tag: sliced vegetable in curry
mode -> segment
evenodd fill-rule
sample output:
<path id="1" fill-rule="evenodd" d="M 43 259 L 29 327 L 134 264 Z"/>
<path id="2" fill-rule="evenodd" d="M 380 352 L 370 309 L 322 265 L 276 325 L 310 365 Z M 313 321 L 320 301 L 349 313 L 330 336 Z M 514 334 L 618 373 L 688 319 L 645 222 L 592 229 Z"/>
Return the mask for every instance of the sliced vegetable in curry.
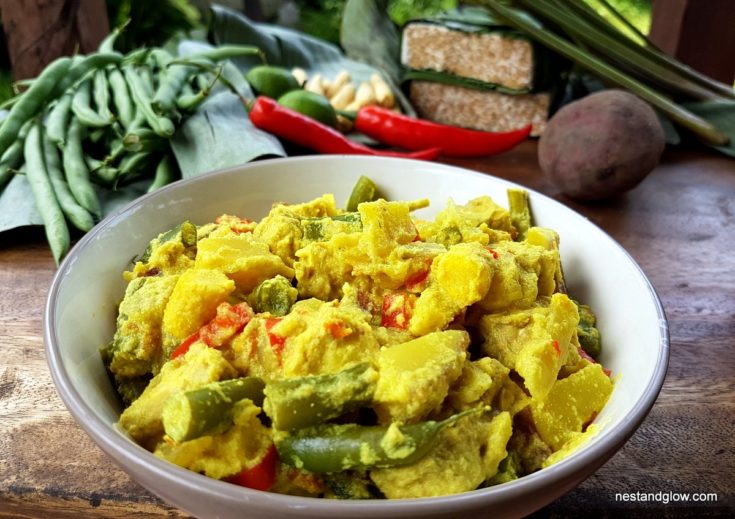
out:
<path id="1" fill-rule="evenodd" d="M 510 211 L 483 195 L 461 205 L 451 200 L 430 222 L 413 213 L 429 204 L 427 200 L 387 201 L 379 197 L 379 186 L 362 176 L 343 211 L 330 193 L 301 204 L 276 203 L 259 223 L 231 214 L 199 226 L 188 221 L 154 238 L 125 276 L 129 286 L 120 305 L 116 333 L 102 355 L 126 407 L 118 422 L 131 438 L 159 457 L 210 477 L 271 492 L 340 499 L 403 498 L 447 495 L 510 481 L 546 467 L 572 453 L 597 432 L 594 422 L 614 388 L 609 372 L 599 364 L 602 344 L 592 309 L 568 296 L 559 254 L 560 236 L 551 229 L 534 226 L 527 192 L 509 191 Z"/>

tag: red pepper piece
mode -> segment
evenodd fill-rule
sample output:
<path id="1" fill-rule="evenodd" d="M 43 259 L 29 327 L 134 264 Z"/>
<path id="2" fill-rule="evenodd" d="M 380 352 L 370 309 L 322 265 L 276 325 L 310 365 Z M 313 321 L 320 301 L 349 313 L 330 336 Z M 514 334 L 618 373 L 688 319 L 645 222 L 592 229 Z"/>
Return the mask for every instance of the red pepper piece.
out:
<path id="1" fill-rule="evenodd" d="M 405 292 L 391 293 L 384 295 L 382 307 L 381 320 L 381 326 L 399 329 L 407 329 L 410 320 L 412 316 L 416 296 Z"/>
<path id="2" fill-rule="evenodd" d="M 418 151 L 405 153 L 385 150 L 377 150 L 351 140 L 344 136 L 338 131 L 311 118 L 278 104 L 275 100 L 262 96 L 257 97 L 250 110 L 250 120 L 256 127 L 293 143 L 324 154 L 350 154 L 384 156 L 428 160 L 434 160 L 439 156 L 440 150 L 438 146 L 426 147 L 429 149 L 410 148 Z"/>
<path id="3" fill-rule="evenodd" d="M 380 107 L 371 105 L 361 108 L 357 113 L 354 125 L 355 129 L 387 145 L 410 149 L 420 149 L 440 147 L 443 155 L 450 157 L 477 157 L 497 154 L 511 149 L 529 137 L 532 126 L 530 124 L 519 129 L 507 132 L 488 132 L 457 127 L 414 118 Z"/>
<path id="4" fill-rule="evenodd" d="M 272 443 L 264 456 L 256 465 L 239 473 L 227 479 L 228 482 L 242 486 L 259 490 L 266 491 L 272 487 L 276 480 L 277 462 L 278 461 L 276 447 Z"/>
<path id="5" fill-rule="evenodd" d="M 235 305 L 230 305 L 227 303 L 223 303 L 218 306 L 216 315 L 213 319 L 183 341 L 171 354 L 170 358 L 172 359 L 185 354 L 194 342 L 201 340 L 210 347 L 216 348 L 220 347 L 243 329 L 253 316 L 253 312 L 247 303 L 243 302 Z"/>
<path id="6" fill-rule="evenodd" d="M 271 332 L 271 329 L 283 319 L 281 318 L 269 318 L 265 320 L 265 325 L 271 347 L 278 360 L 279 364 L 282 362 L 282 352 L 285 346 L 286 337 Z"/>

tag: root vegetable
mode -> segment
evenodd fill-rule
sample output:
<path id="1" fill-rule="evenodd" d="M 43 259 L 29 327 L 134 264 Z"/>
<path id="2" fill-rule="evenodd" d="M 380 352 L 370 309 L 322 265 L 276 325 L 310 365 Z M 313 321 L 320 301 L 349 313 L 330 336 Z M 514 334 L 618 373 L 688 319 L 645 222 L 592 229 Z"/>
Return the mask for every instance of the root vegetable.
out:
<path id="1" fill-rule="evenodd" d="M 653 109 L 646 103 L 634 95 L 620 90 L 606 90 L 588 96 L 565 106 L 552 117 L 539 141 L 539 163 L 543 171 L 562 192 L 573 198 L 581 200 L 598 200 L 611 197 L 631 189 L 640 183 L 656 166 L 665 146 L 664 133 Z"/>

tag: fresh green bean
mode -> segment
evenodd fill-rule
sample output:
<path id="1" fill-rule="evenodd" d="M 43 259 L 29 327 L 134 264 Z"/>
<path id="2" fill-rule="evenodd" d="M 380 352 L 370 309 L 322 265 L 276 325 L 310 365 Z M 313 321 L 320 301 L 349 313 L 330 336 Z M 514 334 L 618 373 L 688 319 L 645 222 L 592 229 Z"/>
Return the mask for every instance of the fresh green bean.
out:
<path id="1" fill-rule="evenodd" d="M 152 98 L 155 92 L 156 86 L 156 79 L 152 72 L 151 68 L 148 66 L 140 66 L 137 70 L 146 94 L 150 98 Z"/>
<path id="2" fill-rule="evenodd" d="M 24 123 L 37 115 L 50 100 L 58 84 L 68 72 L 72 64 L 71 58 L 65 57 L 56 60 L 47 66 L 41 73 L 33 84 L 19 99 L 12 107 L 0 126 L 0 155 L 4 153 L 17 137 L 20 130 Z"/>
<path id="3" fill-rule="evenodd" d="M 43 220 L 47 239 L 57 265 L 68 251 L 70 244 L 70 234 L 63 214 L 55 195 L 45 168 L 41 137 L 40 123 L 36 122 L 31 127 L 24 146 L 24 155 L 26 166 L 26 177 L 33 193 L 37 208 Z"/>
<path id="4" fill-rule="evenodd" d="M 56 97 L 60 96 L 65 91 L 87 76 L 91 71 L 111 65 L 116 65 L 121 63 L 123 59 L 121 54 L 113 52 L 114 53 L 96 53 L 88 55 L 84 57 L 75 57 L 72 65 L 68 71 L 61 80 L 54 91 Z"/>
<path id="5" fill-rule="evenodd" d="M 63 212 L 71 223 L 78 229 L 85 232 L 90 230 L 94 225 L 94 219 L 88 211 L 79 205 L 70 190 L 64 178 L 58 148 L 45 133 L 42 137 L 42 144 L 46 169 L 53 190 Z"/>
<path id="6" fill-rule="evenodd" d="M 168 398 L 163 404 L 162 417 L 165 433 L 179 443 L 203 436 L 219 434 L 227 430 L 233 423 L 233 412 L 236 403 L 246 398 L 251 400 L 256 405 L 262 405 L 264 382 L 260 379 L 252 376 L 211 383 L 197 389 L 177 393 Z"/>
<path id="7" fill-rule="evenodd" d="M 153 48 L 149 55 L 149 62 L 152 62 L 153 65 L 159 69 L 159 71 L 164 73 L 167 71 L 168 65 L 174 58 L 169 52 L 162 48 Z"/>
<path id="8" fill-rule="evenodd" d="M 149 163 L 152 156 L 152 152 L 142 151 L 126 155 L 120 163 L 118 176 L 116 180 L 115 187 L 122 184 L 132 181 L 134 179 L 139 177 Z"/>
<path id="9" fill-rule="evenodd" d="M 146 128 L 140 128 L 126 134 L 122 141 L 122 144 L 126 151 L 132 152 L 149 151 L 154 151 L 164 149 L 167 145 L 168 141 L 157 134 L 153 130 Z"/>
<path id="10" fill-rule="evenodd" d="M 113 122 L 112 119 L 106 119 L 96 112 L 90 105 L 91 100 L 92 82 L 89 78 L 80 84 L 74 94 L 71 107 L 74 114 L 79 121 L 86 126 L 90 127 L 101 128 L 107 126 Z"/>
<path id="11" fill-rule="evenodd" d="M 295 430 L 315 425 L 337 417 L 348 411 L 355 410 L 368 405 L 372 400 L 379 374 L 369 363 L 361 363 L 337 373 L 312 376 L 285 378 L 268 383 L 265 389 L 266 400 L 264 404 L 264 410 L 271 419 L 275 430 Z"/>
<path id="12" fill-rule="evenodd" d="M 124 74 L 132 95 L 133 100 L 136 104 L 137 108 L 150 126 L 159 136 L 165 137 L 169 137 L 173 135 L 175 128 L 173 123 L 170 118 L 158 116 L 152 108 L 150 98 L 146 93 L 143 82 L 136 72 L 130 67 L 124 67 Z"/>
<path id="13" fill-rule="evenodd" d="M 108 84 L 107 75 L 104 69 L 98 69 L 94 71 L 93 82 L 93 98 L 98 114 L 104 119 L 114 121 L 115 117 L 109 108 L 110 102 L 109 86 Z"/>
<path id="14" fill-rule="evenodd" d="M 176 101 L 177 108 L 184 111 L 190 112 L 196 109 L 203 101 L 207 99 L 219 78 L 223 70 L 222 66 L 220 66 L 211 81 L 203 86 L 198 92 L 194 93 L 187 81 L 184 85 L 184 87 L 188 87 L 189 93 L 180 95 Z M 186 88 L 182 88 L 182 92 L 187 89 Z M 196 77 L 203 76 L 204 75 L 200 75 Z"/>
<path id="15" fill-rule="evenodd" d="M 0 110 L 9 110 L 22 96 L 22 94 L 16 94 L 11 97 L 0 103 Z"/>
<path id="16" fill-rule="evenodd" d="M 265 64 L 266 58 L 262 50 L 255 46 L 241 45 L 222 45 L 217 47 L 203 51 L 190 54 L 186 56 L 186 59 L 203 59 L 215 61 L 219 61 L 233 58 L 251 56 L 259 56 Z"/>
<path id="17" fill-rule="evenodd" d="M 130 127 L 136 115 L 135 108 L 132 102 L 126 81 L 121 71 L 116 67 L 109 67 L 107 71 L 108 79 L 112 94 L 112 98 L 117 114 L 119 120 L 126 129 Z"/>
<path id="18" fill-rule="evenodd" d="M 165 154 L 164 156 L 157 166 L 154 178 L 147 190 L 149 193 L 158 189 L 174 181 L 177 173 L 174 158 L 169 154 Z"/>
<path id="19" fill-rule="evenodd" d="M 196 85 L 199 90 L 203 90 L 207 88 L 211 83 L 211 79 L 213 76 L 213 74 L 207 73 L 200 73 L 195 76 Z"/>
<path id="20" fill-rule="evenodd" d="M 325 424 L 275 435 L 274 440 L 281 461 L 285 463 L 313 473 L 327 473 L 355 469 L 368 469 L 378 467 L 392 467 L 412 464 L 427 454 L 435 444 L 439 432 L 467 415 L 484 412 L 486 408 L 478 407 L 454 415 L 442 421 L 430 421 L 399 426 L 394 425 L 362 426 L 355 424 Z M 390 441 L 391 436 L 396 439 Z"/>
<path id="21" fill-rule="evenodd" d="M 57 102 L 50 111 L 45 123 L 47 136 L 58 146 L 63 147 L 65 143 L 66 134 L 71 114 L 71 107 L 73 96 L 73 92 L 66 92 Z"/>
<path id="22" fill-rule="evenodd" d="M 167 69 L 167 74 L 159 84 L 158 88 L 153 98 L 152 105 L 155 111 L 160 114 L 169 115 L 176 111 L 176 99 L 183 86 L 192 74 L 194 69 L 190 67 L 182 65 L 173 65 Z"/>
<path id="23" fill-rule="evenodd" d="M 375 200 L 377 193 L 377 187 L 371 179 L 363 175 L 359 177 L 351 193 L 345 209 L 351 212 L 357 211 L 358 204 L 365 202 L 369 202 Z"/>
<path id="24" fill-rule="evenodd" d="M 129 24 L 130 18 L 123 23 L 117 27 L 112 30 L 102 41 L 98 47 L 98 53 L 110 53 L 115 52 L 114 47 L 117 40 L 120 35 L 125 28 Z"/>
<path id="25" fill-rule="evenodd" d="M 99 200 L 90 181 L 89 170 L 84 159 L 84 154 L 82 145 L 85 129 L 79 119 L 73 116 L 68 130 L 66 144 L 63 150 L 63 162 L 66 179 L 72 193 L 79 204 L 97 218 L 101 217 L 101 209 Z"/>
<path id="26" fill-rule="evenodd" d="M 90 173 L 90 177 L 99 183 L 106 186 L 110 187 L 114 186 L 116 180 L 119 175 L 118 169 L 114 167 L 106 165 L 104 162 L 89 156 L 85 156 L 84 159 Z"/>
<path id="27" fill-rule="evenodd" d="M 29 119 L 21 128 L 16 139 L 0 158 L 0 191 L 7 184 L 22 164 L 24 155 L 24 143 L 31 126 L 35 122 Z"/>

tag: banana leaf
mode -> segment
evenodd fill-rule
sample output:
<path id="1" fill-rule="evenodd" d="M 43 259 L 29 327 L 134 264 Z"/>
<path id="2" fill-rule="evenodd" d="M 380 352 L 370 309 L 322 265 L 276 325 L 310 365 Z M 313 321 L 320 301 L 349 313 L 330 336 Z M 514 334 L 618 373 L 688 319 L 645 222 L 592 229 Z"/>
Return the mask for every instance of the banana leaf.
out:
<path id="1" fill-rule="evenodd" d="M 377 67 L 348 58 L 341 49 L 334 45 L 294 30 L 269 24 L 256 23 L 234 10 L 214 4 L 211 8 L 211 16 L 209 30 L 209 37 L 216 45 L 233 44 L 244 44 L 257 46 L 263 51 L 269 64 L 289 68 L 299 67 L 305 70 L 309 76 L 318 73 L 331 80 L 342 70 L 348 71 L 355 83 L 367 81 L 373 73 L 380 73 L 389 83 L 394 83 L 387 72 Z M 398 89 L 393 89 L 405 113 L 414 114 L 413 109 Z M 245 71 L 259 63 L 254 59 L 233 60 L 241 70 Z"/>
<path id="2" fill-rule="evenodd" d="M 19 227 L 34 225 L 42 225 L 43 221 L 39 212 L 38 212 L 30 185 L 24 175 L 15 175 L 0 194 L 0 232 Z"/>

